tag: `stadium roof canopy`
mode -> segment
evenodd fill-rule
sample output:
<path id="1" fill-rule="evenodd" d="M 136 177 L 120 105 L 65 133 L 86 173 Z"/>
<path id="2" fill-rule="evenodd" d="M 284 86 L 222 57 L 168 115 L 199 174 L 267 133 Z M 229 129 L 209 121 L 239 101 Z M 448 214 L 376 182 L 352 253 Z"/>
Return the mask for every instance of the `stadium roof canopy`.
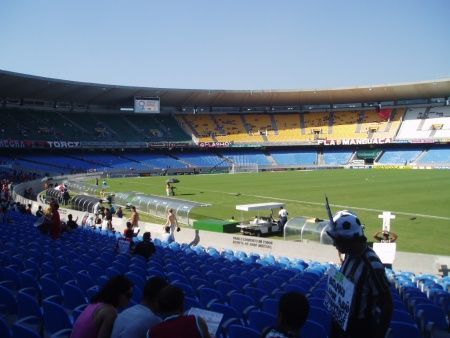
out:
<path id="1" fill-rule="evenodd" d="M 0 98 L 9 98 L 61 102 L 114 107 L 127 107 L 132 106 L 134 97 L 160 97 L 162 106 L 171 107 L 186 107 L 193 106 L 216 107 L 257 107 L 290 106 L 314 104 L 330 104 L 391 101 L 412 99 L 445 98 L 450 96 L 450 78 L 422 82 L 386 85 L 376 85 L 348 88 L 293 90 L 212 90 L 153 88 L 99 84 L 63 80 L 34 76 L 0 70 Z"/>

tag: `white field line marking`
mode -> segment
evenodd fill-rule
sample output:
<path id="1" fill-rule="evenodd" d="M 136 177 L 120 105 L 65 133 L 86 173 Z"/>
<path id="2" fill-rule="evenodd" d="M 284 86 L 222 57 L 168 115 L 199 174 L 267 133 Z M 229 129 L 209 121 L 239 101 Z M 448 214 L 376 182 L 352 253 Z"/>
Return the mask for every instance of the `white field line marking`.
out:
<path id="1" fill-rule="evenodd" d="M 276 197 L 255 195 L 251 194 L 242 194 L 241 192 L 240 196 L 252 197 L 265 199 L 270 200 L 278 200 L 286 202 L 290 202 L 302 204 L 313 205 L 324 206 L 324 203 L 320 202 L 316 202 L 296 200 L 282 198 Z M 437 216 L 431 215 L 412 213 L 396 211 L 389 210 L 393 213 L 400 215 L 419 217 L 435 219 L 446 220 L 450 221 L 450 217 Z M 359 210 L 373 212 L 382 212 L 386 210 L 368 208 L 349 206 L 334 204 L 330 204 L 330 206 L 347 209 L 354 210 Z M 201 191 L 213 192 L 214 193 L 232 195 L 236 195 L 236 192 L 228 192 L 190 187 L 189 189 Z M 156 186 L 156 184 L 149 184 L 141 182 L 130 182 L 128 183 L 143 185 L 152 186 Z"/>

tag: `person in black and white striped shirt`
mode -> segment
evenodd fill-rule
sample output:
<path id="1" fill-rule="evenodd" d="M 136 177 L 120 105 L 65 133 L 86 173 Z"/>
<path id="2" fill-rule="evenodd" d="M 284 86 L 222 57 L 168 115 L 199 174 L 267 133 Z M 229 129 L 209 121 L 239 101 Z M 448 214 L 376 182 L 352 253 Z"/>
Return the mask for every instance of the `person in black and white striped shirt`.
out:
<path id="1" fill-rule="evenodd" d="M 384 338 L 389 326 L 392 314 L 393 305 L 389 282 L 386 276 L 384 267 L 376 253 L 367 245 L 367 239 L 364 235 L 363 226 L 356 215 L 345 210 L 335 214 L 327 232 L 338 251 L 345 254 L 345 259 L 341 266 L 340 272 L 355 285 L 355 289 L 347 329 L 344 331 L 334 322 L 331 337 L 336 338 Z"/>

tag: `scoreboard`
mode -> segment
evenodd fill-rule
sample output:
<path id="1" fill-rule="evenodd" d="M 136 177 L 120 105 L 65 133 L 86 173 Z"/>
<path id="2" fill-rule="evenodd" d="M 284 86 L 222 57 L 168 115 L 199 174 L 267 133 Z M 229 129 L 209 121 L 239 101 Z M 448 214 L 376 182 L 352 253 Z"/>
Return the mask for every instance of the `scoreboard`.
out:
<path id="1" fill-rule="evenodd" d="M 160 98 L 135 97 L 134 100 L 134 112 L 137 113 L 160 113 Z"/>

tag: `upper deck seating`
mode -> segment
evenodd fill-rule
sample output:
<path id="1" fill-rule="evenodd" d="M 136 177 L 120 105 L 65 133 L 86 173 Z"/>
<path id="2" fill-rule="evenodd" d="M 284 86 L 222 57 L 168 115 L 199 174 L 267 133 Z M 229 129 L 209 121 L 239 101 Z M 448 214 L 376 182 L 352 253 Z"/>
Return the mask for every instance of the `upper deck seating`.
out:
<path id="1" fill-rule="evenodd" d="M 406 112 L 403 122 L 401 125 L 398 133 L 396 139 L 430 139 L 450 138 L 450 107 L 433 107 L 431 108 L 409 108 Z"/>
<path id="2" fill-rule="evenodd" d="M 274 134 L 274 129 L 272 123 L 270 114 L 246 114 L 242 115 L 244 119 L 247 124 L 247 129 L 249 134 L 254 135 L 264 135 L 266 136 L 270 134 Z M 261 139 L 262 142 L 265 139 Z"/>
<path id="3" fill-rule="evenodd" d="M 357 125 L 360 117 L 360 113 L 356 111 L 345 111 L 343 112 L 334 112 L 333 114 L 332 135 L 329 136 L 329 138 L 334 139 L 352 139 L 367 138 L 367 135 L 356 134 L 357 129 Z"/>
<path id="4" fill-rule="evenodd" d="M 220 114 L 215 117 L 215 119 L 219 128 L 224 131 L 224 135 L 219 135 L 215 138 L 220 142 L 237 142 L 235 143 L 244 142 L 260 142 L 263 140 L 259 134 L 257 135 L 249 134 L 246 129 L 243 123 L 241 115 L 229 114 Z"/>
<path id="5" fill-rule="evenodd" d="M 330 114 L 321 112 L 308 112 L 303 115 L 304 123 L 304 132 L 302 133 L 305 137 L 306 140 L 311 141 L 318 139 L 330 138 L 329 134 L 330 118 Z"/>
<path id="6" fill-rule="evenodd" d="M 191 130 L 194 136 L 198 138 L 200 142 L 210 142 L 214 141 L 213 137 L 217 135 L 221 135 L 222 132 L 215 122 L 211 115 L 205 115 L 178 115 L 177 120 L 182 124 L 186 123 Z"/>
<path id="7" fill-rule="evenodd" d="M 300 114 L 296 113 L 297 114 L 273 114 L 273 120 L 274 118 L 277 130 L 272 130 L 274 131 L 268 133 L 267 137 L 270 142 L 285 142 L 300 141 L 306 138 L 301 134 L 300 118 Z"/>
<path id="8" fill-rule="evenodd" d="M 111 142 L 118 141 L 123 142 L 170 141 L 174 142 L 185 141 L 191 141 L 191 137 L 182 130 L 174 117 L 169 115 L 157 116 L 141 114 L 70 112 L 62 112 L 43 110 L 11 109 L 0 109 L 3 120 L 0 124 L 0 137 L 19 140 L 64 141 L 107 141 Z"/>
<path id="9" fill-rule="evenodd" d="M 375 111 L 366 111 L 362 112 L 363 117 L 359 129 L 359 133 L 366 135 L 369 138 L 394 138 L 400 126 L 401 121 L 406 109 L 400 108 L 398 109 L 385 109 L 379 112 Z"/>

